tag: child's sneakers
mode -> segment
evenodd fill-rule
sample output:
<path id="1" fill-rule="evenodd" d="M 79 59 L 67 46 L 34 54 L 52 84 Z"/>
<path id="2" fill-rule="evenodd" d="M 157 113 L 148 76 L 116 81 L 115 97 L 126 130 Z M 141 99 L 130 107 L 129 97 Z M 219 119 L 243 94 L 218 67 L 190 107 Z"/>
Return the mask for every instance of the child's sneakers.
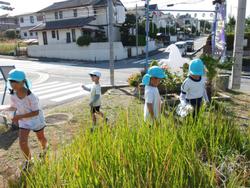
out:
<path id="1" fill-rule="evenodd" d="M 22 169 L 22 172 L 27 172 L 29 170 L 33 163 L 33 159 L 29 160 L 27 160 L 23 163 L 22 167 L 21 171 Z"/>

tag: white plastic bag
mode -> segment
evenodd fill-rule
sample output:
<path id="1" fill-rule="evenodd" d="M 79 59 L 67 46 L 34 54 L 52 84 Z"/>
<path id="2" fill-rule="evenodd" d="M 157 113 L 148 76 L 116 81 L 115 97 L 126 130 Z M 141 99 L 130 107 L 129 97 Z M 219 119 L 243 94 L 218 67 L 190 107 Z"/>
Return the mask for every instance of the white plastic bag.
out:
<path id="1" fill-rule="evenodd" d="M 193 112 L 193 107 L 189 104 L 184 104 L 180 103 L 177 107 L 176 111 L 179 116 L 183 118 L 184 117 L 185 117 L 189 114 Z"/>

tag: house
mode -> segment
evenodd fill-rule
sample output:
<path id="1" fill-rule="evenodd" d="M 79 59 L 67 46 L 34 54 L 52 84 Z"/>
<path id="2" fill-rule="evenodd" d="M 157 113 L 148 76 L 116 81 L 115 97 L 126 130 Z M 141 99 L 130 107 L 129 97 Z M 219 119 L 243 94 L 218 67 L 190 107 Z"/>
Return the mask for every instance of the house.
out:
<path id="1" fill-rule="evenodd" d="M 185 31 L 193 32 L 192 31 L 192 27 L 195 27 L 196 29 L 196 31 L 200 32 L 200 21 L 196 18 L 192 17 L 190 14 L 187 14 L 183 15 L 177 15 L 177 22 L 179 26 L 180 27 L 185 29 Z"/>
<path id="2" fill-rule="evenodd" d="M 39 24 L 43 23 L 43 16 L 41 14 L 35 13 L 26 13 L 28 14 L 24 14 L 16 16 L 18 20 L 20 33 L 20 37 L 23 39 L 37 39 L 38 37 L 38 33 L 30 30 L 32 29 L 32 28 Z"/>
<path id="3" fill-rule="evenodd" d="M 76 43 L 77 39 L 81 36 L 90 36 L 93 41 L 107 41 L 108 37 L 108 8 L 106 0 L 68 0 L 66 1 L 58 2 L 51 5 L 39 11 L 38 13 L 43 15 L 43 23 L 37 25 L 30 30 L 32 32 L 38 33 L 38 37 L 39 45 L 46 45 L 65 44 Z M 114 41 L 120 41 L 120 36 L 119 25 L 125 22 L 125 8 L 120 0 L 116 0 L 114 4 L 114 20 L 115 24 L 113 37 Z"/>
<path id="4" fill-rule="evenodd" d="M 151 21 L 155 24 L 157 28 L 160 28 L 162 24 L 162 20 L 161 19 L 164 14 L 163 12 L 159 11 L 158 6 L 157 4 L 152 4 L 150 5 L 149 6 L 149 16 Z M 132 14 L 136 15 L 137 14 L 139 18 L 139 20 L 141 20 L 145 19 L 146 11 L 146 7 L 144 6 L 138 6 L 137 9 L 137 11 L 135 7 L 128 9 L 127 12 L 128 14 Z"/>
<path id="5" fill-rule="evenodd" d="M 14 30 L 18 28 L 18 24 L 17 19 L 16 17 L 10 16 L 7 14 L 3 15 L 1 15 L 0 18 L 0 32 L 3 32 L 10 29 L 14 29 Z"/>

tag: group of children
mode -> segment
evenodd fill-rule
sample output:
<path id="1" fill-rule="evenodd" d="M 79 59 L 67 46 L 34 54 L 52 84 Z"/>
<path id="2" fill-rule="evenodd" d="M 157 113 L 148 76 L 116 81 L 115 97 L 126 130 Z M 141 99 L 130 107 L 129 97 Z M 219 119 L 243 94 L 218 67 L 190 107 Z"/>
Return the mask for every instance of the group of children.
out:
<path id="1" fill-rule="evenodd" d="M 203 98 L 207 102 L 209 102 L 205 86 L 205 80 L 204 76 L 205 72 L 205 67 L 201 59 L 195 59 L 190 62 L 189 69 L 189 74 L 183 83 L 181 87 L 180 101 L 183 106 L 188 104 L 192 105 L 193 109 L 193 116 L 195 117 L 199 111 L 202 103 Z M 146 75 L 144 75 L 142 82 L 145 87 L 145 95 L 144 118 L 145 122 L 149 121 L 151 123 L 158 120 L 161 113 L 161 100 L 159 92 L 157 87 L 160 83 L 160 80 L 167 77 L 163 69 L 158 66 L 153 66 L 149 68 Z"/>
<path id="2" fill-rule="evenodd" d="M 20 148 L 26 160 L 24 164 L 23 170 L 27 170 L 28 167 L 31 160 L 31 155 L 28 143 L 28 139 L 30 131 L 34 131 L 42 147 L 42 152 L 39 157 L 43 157 L 45 155 L 48 148 L 48 143 L 44 133 L 44 129 L 46 126 L 44 115 L 39 103 L 38 98 L 31 92 L 31 85 L 24 72 L 16 69 L 9 72 L 8 80 L 10 87 L 10 106 L 6 110 L 15 111 L 15 114 L 12 120 L 19 128 L 19 142 Z M 203 62 L 199 59 L 191 61 L 189 68 L 189 75 L 183 83 L 181 87 L 180 101 L 183 105 L 190 103 L 194 109 L 194 115 L 198 112 L 201 106 L 203 97 L 207 103 L 208 101 L 205 87 L 204 70 Z M 161 113 L 161 98 L 157 87 L 162 79 L 167 77 L 163 69 L 158 66 L 154 66 L 148 69 L 147 73 L 143 78 L 142 82 L 145 86 L 145 95 L 144 118 L 145 121 L 157 121 Z M 101 87 L 99 81 L 101 74 L 99 71 L 93 71 L 89 73 L 93 84 L 89 87 L 83 85 L 82 88 L 89 91 L 91 96 L 89 105 L 91 110 L 91 114 L 93 122 L 93 129 L 96 124 L 96 115 L 99 115 L 107 121 L 100 109 L 101 105 Z"/>

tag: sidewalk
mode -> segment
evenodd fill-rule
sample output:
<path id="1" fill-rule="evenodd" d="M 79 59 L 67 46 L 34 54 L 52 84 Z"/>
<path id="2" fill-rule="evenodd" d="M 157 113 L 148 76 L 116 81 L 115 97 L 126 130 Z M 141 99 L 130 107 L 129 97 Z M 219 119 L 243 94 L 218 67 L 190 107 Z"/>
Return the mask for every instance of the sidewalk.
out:
<path id="1" fill-rule="evenodd" d="M 39 58 L 35 58 L 23 56 L 18 57 L 16 56 L 12 56 L 0 55 L 0 59 L 20 60 L 27 61 L 32 61 L 49 62 L 59 62 L 76 63 L 108 63 L 109 61 L 93 61 L 75 60 L 66 59 L 50 58 L 45 58 L 43 57 Z M 127 63 L 132 62 L 136 60 L 144 59 L 145 58 L 145 54 L 141 55 L 137 56 L 139 57 L 131 57 L 126 59 L 114 61 L 117 62 L 125 62 Z M 149 52 L 149 56 L 153 56 L 158 54 L 164 51 L 166 49 L 164 48 L 159 48 L 159 49 Z"/>

